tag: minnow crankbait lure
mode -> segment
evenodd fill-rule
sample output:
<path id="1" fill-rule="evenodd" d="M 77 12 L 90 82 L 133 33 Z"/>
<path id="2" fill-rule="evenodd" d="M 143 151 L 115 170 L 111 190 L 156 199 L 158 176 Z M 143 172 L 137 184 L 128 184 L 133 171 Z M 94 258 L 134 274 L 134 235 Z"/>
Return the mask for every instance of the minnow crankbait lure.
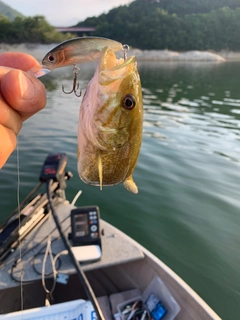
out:
<path id="1" fill-rule="evenodd" d="M 71 65 L 75 65 L 94 60 L 100 57 L 102 50 L 107 46 L 111 48 L 114 52 L 119 51 L 123 49 L 122 43 L 110 39 L 98 37 L 79 37 L 62 42 L 45 55 L 42 61 L 42 65 L 50 70 Z"/>

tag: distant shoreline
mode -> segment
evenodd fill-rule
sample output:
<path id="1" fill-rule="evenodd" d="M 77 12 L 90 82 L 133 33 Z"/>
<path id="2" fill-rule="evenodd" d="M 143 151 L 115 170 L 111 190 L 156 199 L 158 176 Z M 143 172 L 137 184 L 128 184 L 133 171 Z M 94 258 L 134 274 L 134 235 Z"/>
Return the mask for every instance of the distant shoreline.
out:
<path id="1" fill-rule="evenodd" d="M 228 51 L 224 50 L 219 52 L 201 51 L 193 50 L 195 51 L 180 52 L 164 50 L 146 50 L 132 49 L 129 51 L 129 55 L 136 55 L 137 61 L 162 61 L 171 62 L 175 61 L 188 62 L 200 61 L 205 62 L 215 62 L 236 61 L 240 61 L 240 52 L 236 52 Z M 0 53 L 9 51 L 20 52 L 24 52 L 33 55 L 40 62 L 43 56 L 53 48 L 57 44 L 8 44 L 0 43 Z"/>

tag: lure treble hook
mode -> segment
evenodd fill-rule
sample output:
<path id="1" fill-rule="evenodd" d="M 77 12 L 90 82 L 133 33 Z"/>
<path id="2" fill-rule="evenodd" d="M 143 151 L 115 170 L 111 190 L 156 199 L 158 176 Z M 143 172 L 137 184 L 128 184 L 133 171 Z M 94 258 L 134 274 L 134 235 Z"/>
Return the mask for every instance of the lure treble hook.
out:
<path id="1" fill-rule="evenodd" d="M 130 48 L 127 44 L 124 44 L 123 47 L 124 62 L 127 58 L 127 53 Z"/>
<path id="2" fill-rule="evenodd" d="M 62 91 L 66 94 L 71 94 L 73 91 L 74 93 L 77 97 L 79 97 L 81 96 L 81 90 L 80 90 L 78 95 L 77 91 L 79 88 L 79 82 L 77 82 L 77 77 L 80 71 L 81 70 L 74 65 L 72 72 L 73 72 L 74 76 L 73 83 L 73 87 L 71 91 L 67 92 L 65 90 L 63 84 L 62 87 Z"/>

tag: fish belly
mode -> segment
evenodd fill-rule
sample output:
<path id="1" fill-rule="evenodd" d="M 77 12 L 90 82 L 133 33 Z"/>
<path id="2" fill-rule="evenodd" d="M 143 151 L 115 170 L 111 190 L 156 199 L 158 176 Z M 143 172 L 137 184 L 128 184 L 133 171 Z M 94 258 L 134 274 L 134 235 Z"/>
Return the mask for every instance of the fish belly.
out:
<path id="1" fill-rule="evenodd" d="M 78 164 L 78 172 L 80 177 L 85 183 L 97 186 L 109 186 L 118 184 L 123 182 L 131 173 L 128 154 L 128 148 L 124 147 L 114 150 L 110 151 L 100 150 L 93 150 L 88 144 L 88 149 L 82 152 L 80 151 L 79 159 Z"/>

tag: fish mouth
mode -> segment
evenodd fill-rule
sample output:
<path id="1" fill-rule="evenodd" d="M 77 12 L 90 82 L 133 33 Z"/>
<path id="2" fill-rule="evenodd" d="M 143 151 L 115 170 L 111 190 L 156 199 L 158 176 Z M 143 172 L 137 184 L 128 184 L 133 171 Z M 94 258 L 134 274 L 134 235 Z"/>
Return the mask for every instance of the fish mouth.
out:
<path id="1" fill-rule="evenodd" d="M 101 72 L 106 70 L 111 71 L 117 71 L 128 66 L 133 63 L 135 64 L 136 58 L 135 56 L 131 56 L 128 58 L 124 60 L 124 58 L 117 58 L 113 50 L 109 47 L 105 47 L 103 50 L 101 58 L 99 65 L 99 71 Z"/>
<path id="2" fill-rule="evenodd" d="M 98 81 L 99 85 L 106 87 L 107 85 L 110 91 L 111 86 L 108 86 L 109 84 L 113 83 L 118 84 L 125 78 L 127 74 L 130 74 L 132 70 L 136 69 L 136 58 L 135 56 L 131 56 L 124 60 L 123 58 L 117 58 L 113 50 L 109 47 L 105 47 L 103 50 L 102 55 L 99 62 L 98 68 L 96 72 L 98 73 Z"/>

